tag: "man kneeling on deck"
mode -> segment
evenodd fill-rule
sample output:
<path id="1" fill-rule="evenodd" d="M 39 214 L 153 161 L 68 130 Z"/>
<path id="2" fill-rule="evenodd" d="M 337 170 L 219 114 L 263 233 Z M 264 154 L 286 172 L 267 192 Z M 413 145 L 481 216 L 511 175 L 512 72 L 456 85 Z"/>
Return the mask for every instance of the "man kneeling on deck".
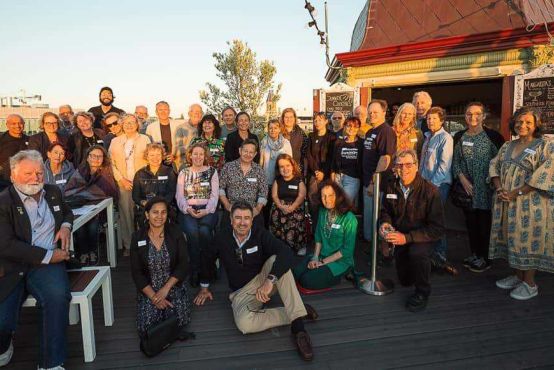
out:
<path id="1" fill-rule="evenodd" d="M 407 300 L 406 307 L 410 312 L 416 312 L 425 309 L 431 291 L 430 280 L 431 265 L 430 254 L 433 250 L 435 242 L 441 239 L 444 232 L 444 217 L 443 208 L 437 187 L 424 179 L 418 174 L 418 163 L 416 151 L 410 150 L 402 150 L 395 154 L 394 168 L 399 180 L 388 183 L 384 197 L 380 215 L 380 234 L 388 242 L 396 246 L 394 254 L 398 277 L 403 286 L 415 285 L 415 293 Z"/>
<path id="2" fill-rule="evenodd" d="M 200 278 L 201 288 L 194 300 L 195 305 L 203 305 L 206 300 L 212 300 L 213 296 L 209 289 L 209 284 L 215 261 L 218 256 L 225 269 L 232 292 L 229 296 L 236 326 L 244 334 L 260 332 L 273 327 L 291 324 L 293 339 L 303 360 L 312 360 L 313 354 L 310 338 L 304 328 L 303 317 L 314 320 L 318 317 L 314 309 L 308 305 L 304 305 L 296 287 L 291 270 L 293 259 L 291 249 L 263 228 L 252 227 L 253 215 L 253 207 L 245 202 L 239 201 L 234 203 L 231 209 L 231 221 L 232 229 L 224 228 L 216 235 L 212 243 L 202 250 L 202 268 Z M 268 302 L 275 291 L 276 287 L 285 307 L 262 309 L 263 305 Z"/>

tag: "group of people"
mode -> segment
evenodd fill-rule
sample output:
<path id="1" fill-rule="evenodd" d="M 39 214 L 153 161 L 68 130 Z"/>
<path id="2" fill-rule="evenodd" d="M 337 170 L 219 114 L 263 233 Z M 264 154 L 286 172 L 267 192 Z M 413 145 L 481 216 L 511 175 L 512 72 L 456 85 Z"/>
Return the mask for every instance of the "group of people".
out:
<path id="1" fill-rule="evenodd" d="M 336 111 L 330 119 L 323 113 L 314 114 L 314 131 L 308 135 L 298 126 L 295 110 L 288 108 L 267 123 L 267 133 L 261 140 L 251 130 L 250 114 L 227 107 L 221 112 L 222 124 L 214 114 L 204 114 L 200 105 L 191 104 L 186 122 L 178 124 L 170 118 L 170 106 L 163 100 L 156 104 L 157 120 L 149 123 L 146 107 L 138 105 L 135 114 L 128 114 L 113 106 L 113 91 L 107 86 L 99 92 L 100 105 L 74 115 L 69 106 L 60 107 L 59 115 L 49 111 L 41 117 L 41 132 L 28 138 L 23 131 L 23 119 L 15 114 L 7 118 L 7 131 L 0 136 L 0 186 L 6 189 L 0 194 L 0 227 L 7 241 L 0 248 L 0 366 L 10 361 L 18 313 L 25 291 L 34 295 L 44 311 L 39 368 L 62 368 L 66 350 L 67 309 L 71 298 L 63 261 L 70 259 L 69 242 L 73 218 L 71 208 L 112 196 L 116 203 L 124 256 L 130 255 L 132 275 L 137 289 L 137 329 L 141 337 L 154 325 L 177 315 L 180 340 L 191 338 L 185 329 L 191 318 L 188 285 L 200 288 L 193 302 L 199 306 L 214 298 L 209 287 L 216 282 L 218 258 L 226 272 L 236 327 L 244 334 L 288 324 L 302 359 L 313 359 L 311 342 L 303 321 L 318 319 L 315 309 L 303 303 L 297 287 L 319 291 L 339 283 L 343 276 L 353 275 L 358 223 L 355 212 L 363 213 L 363 239 L 372 241 L 374 174 L 380 172 L 382 204 L 377 231 L 382 240 L 395 246 L 394 256 L 400 284 L 416 286 L 405 307 L 414 313 L 426 307 L 430 293 L 431 258 L 447 259 L 448 246 L 445 236 L 444 205 L 451 189 L 460 188 L 471 201 L 464 209 L 472 255 L 463 261 L 472 272 L 487 271 L 493 258 L 506 258 L 516 273 L 496 283 L 517 299 L 529 299 L 539 294 L 534 278 L 536 270 L 554 272 L 553 220 L 554 216 L 554 179 L 552 175 L 554 142 L 542 139 L 540 114 L 525 107 L 515 113 L 510 128 L 517 139 L 505 143 L 501 135 L 484 125 L 486 110 L 480 102 L 469 103 L 466 110 L 467 129 L 452 136 L 443 128 L 446 116 L 444 109 L 433 105 L 427 92 L 416 92 L 412 102 L 400 105 L 394 119 L 386 121 L 387 101 L 377 100 L 356 108 L 349 118 Z M 75 232 L 75 251 L 82 265 L 98 263 L 98 234 L 104 220 L 98 216 Z M 268 309 L 263 307 L 278 292 L 285 306 Z M 294 254 L 303 257 L 295 264 Z"/>

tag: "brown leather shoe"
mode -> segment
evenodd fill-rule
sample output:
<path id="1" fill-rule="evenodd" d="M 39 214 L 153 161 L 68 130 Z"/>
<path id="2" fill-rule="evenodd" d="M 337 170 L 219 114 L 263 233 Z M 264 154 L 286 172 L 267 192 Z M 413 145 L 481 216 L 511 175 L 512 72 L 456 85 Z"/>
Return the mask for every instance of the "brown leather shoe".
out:
<path id="1" fill-rule="evenodd" d="M 298 352 L 304 361 L 311 361 L 313 358 L 313 352 L 312 347 L 311 340 L 307 332 L 303 331 L 293 334 L 293 339 L 297 347 Z"/>
<path id="2" fill-rule="evenodd" d="M 308 320 L 314 321 L 318 319 L 319 316 L 317 312 L 312 306 L 308 304 L 304 304 L 307 314 L 304 318 Z"/>

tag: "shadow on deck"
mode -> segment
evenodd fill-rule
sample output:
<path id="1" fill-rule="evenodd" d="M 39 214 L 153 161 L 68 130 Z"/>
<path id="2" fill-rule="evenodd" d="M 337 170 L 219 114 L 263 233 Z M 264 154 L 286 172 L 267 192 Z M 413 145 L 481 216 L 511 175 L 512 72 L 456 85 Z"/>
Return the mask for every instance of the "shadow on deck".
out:
<path id="1" fill-rule="evenodd" d="M 494 282 L 510 272 L 505 262 L 496 262 L 492 269 L 482 274 L 474 274 L 461 267 L 461 260 L 467 253 L 465 234 L 452 232 L 449 236 L 450 254 L 462 273 L 457 277 L 434 274 L 432 278 L 433 292 L 426 311 L 414 314 L 404 310 L 404 301 L 414 290 L 397 286 L 393 294 L 381 298 L 362 294 L 345 281 L 328 293 L 303 298 L 318 310 L 320 318 L 317 322 L 305 324 L 314 345 L 315 359 L 310 363 L 305 363 L 299 357 L 291 340 L 289 327 L 276 328 L 259 334 L 243 335 L 235 328 L 227 295 L 227 286 L 224 279 L 214 286 L 215 300 L 200 309 L 194 308 L 190 330 L 196 332 L 197 340 L 176 343 L 158 357 L 148 359 L 139 351 L 135 323 L 135 289 L 131 279 L 128 259 L 120 259 L 121 263 L 112 273 L 115 319 L 114 327 L 104 327 L 100 293 L 94 298 L 94 309 L 97 357 L 93 363 L 83 363 L 80 325 L 69 328 L 69 357 L 65 365 L 67 369 L 117 369 L 121 368 L 190 369 L 278 369 L 283 368 L 353 369 L 414 368 L 437 369 L 497 369 L 554 368 L 554 275 L 542 273 L 537 275 L 540 292 L 537 298 L 524 302 L 512 300 L 506 291 L 496 288 Z M 36 369 L 38 310 L 26 308 L 22 312 L 12 362 L 6 369 Z M 379 277 L 395 277 L 394 266 L 379 269 Z M 366 256 L 361 252 L 357 254 L 358 269 L 367 271 Z"/>

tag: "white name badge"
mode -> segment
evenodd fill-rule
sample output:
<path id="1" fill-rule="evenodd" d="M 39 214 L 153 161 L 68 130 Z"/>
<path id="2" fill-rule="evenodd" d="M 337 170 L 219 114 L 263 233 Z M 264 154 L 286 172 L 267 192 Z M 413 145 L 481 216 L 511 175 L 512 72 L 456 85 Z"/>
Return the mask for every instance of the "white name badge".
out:
<path id="1" fill-rule="evenodd" d="M 289 185 L 288 188 L 290 189 L 297 190 L 298 188 L 298 186 L 296 185 Z"/>
<path id="2" fill-rule="evenodd" d="M 168 180 L 168 176 L 158 176 L 158 180 Z"/>
<path id="3" fill-rule="evenodd" d="M 208 182 L 202 182 L 201 181 L 200 186 L 208 186 L 211 184 Z"/>
<path id="4" fill-rule="evenodd" d="M 54 183 L 59 184 L 64 184 L 68 181 L 65 179 L 59 179 L 61 180 L 56 180 L 56 182 Z"/>
<path id="5" fill-rule="evenodd" d="M 218 151 L 218 149 L 216 148 L 210 148 L 210 152 L 212 152 L 213 153 Z"/>
<path id="6" fill-rule="evenodd" d="M 524 151 L 525 153 L 533 155 L 536 154 L 536 151 L 532 149 L 528 148 L 527 147 Z"/>
<path id="7" fill-rule="evenodd" d="M 419 140 L 416 138 L 411 138 L 410 141 L 411 142 L 415 143 L 416 142 Z"/>
<path id="8" fill-rule="evenodd" d="M 395 194 L 386 194 L 386 199 L 398 199 L 397 195 Z"/>
<path id="9" fill-rule="evenodd" d="M 27 147 L 29 143 L 27 142 L 25 142 L 25 144 Z"/>
<path id="10" fill-rule="evenodd" d="M 102 143 L 103 145 L 104 141 L 102 140 L 97 140 L 97 143 Z"/>
<path id="11" fill-rule="evenodd" d="M 254 246 L 254 247 L 247 249 L 246 250 L 247 254 L 251 254 L 257 252 L 258 250 L 258 246 Z"/>
<path id="12" fill-rule="evenodd" d="M 331 227 L 333 229 L 340 229 L 341 227 L 341 225 L 339 224 L 332 224 Z"/>
<path id="13" fill-rule="evenodd" d="M 138 243 L 137 243 L 139 247 L 141 246 L 145 246 L 147 244 L 146 241 L 147 240 L 140 240 L 142 241 L 138 241 Z"/>
<path id="14" fill-rule="evenodd" d="M 60 211 L 60 206 L 56 206 L 58 205 L 54 206 L 53 205 L 53 210 L 56 212 Z"/>
<path id="15" fill-rule="evenodd" d="M 472 142 L 465 141 L 461 144 L 464 146 L 466 146 L 473 147 L 474 145 L 474 143 Z"/>
<path id="16" fill-rule="evenodd" d="M 257 182 L 257 179 L 255 178 L 247 178 L 247 181 L 250 182 Z"/>

